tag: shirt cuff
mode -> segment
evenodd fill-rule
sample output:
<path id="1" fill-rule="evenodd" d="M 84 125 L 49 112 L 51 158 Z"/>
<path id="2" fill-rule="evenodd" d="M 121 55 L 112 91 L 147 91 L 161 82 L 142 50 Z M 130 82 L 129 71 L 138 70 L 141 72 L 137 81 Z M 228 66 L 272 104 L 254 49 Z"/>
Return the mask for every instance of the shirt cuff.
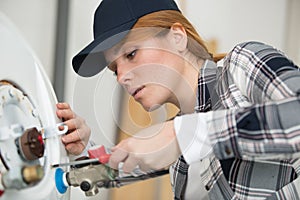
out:
<path id="1" fill-rule="evenodd" d="M 176 117 L 174 120 L 174 127 L 176 134 L 177 140 L 183 156 L 188 164 L 192 164 L 192 163 L 200 161 L 212 152 L 212 146 L 210 143 L 207 126 L 207 122 L 212 120 L 211 119 L 212 114 L 210 112 L 206 113 L 202 113 L 190 114 Z"/>

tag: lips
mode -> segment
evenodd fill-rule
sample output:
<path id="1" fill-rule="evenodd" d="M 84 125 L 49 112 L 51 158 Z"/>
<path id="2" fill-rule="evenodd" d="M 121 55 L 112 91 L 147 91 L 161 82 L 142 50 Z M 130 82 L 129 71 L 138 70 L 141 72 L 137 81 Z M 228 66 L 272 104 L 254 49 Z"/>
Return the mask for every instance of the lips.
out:
<path id="1" fill-rule="evenodd" d="M 129 92 L 134 98 L 136 95 L 137 94 L 146 86 L 142 86 L 137 88 L 136 88 L 129 91 Z"/>

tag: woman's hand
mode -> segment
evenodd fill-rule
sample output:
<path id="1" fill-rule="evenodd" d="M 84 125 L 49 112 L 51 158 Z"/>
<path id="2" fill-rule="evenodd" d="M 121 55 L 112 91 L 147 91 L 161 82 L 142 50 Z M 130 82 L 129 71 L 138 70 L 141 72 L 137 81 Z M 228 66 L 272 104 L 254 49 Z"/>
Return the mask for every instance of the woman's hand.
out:
<path id="1" fill-rule="evenodd" d="M 179 146 L 177 142 L 175 131 L 173 127 L 173 121 L 169 121 L 164 123 L 152 126 L 144 129 L 130 138 L 126 139 L 122 141 L 116 146 L 112 150 L 112 154 L 110 158 L 109 165 L 113 168 L 117 169 L 120 162 L 124 162 L 123 168 L 124 172 L 132 172 L 137 165 L 142 171 L 146 172 L 150 170 L 157 170 L 164 169 L 174 163 L 181 154 Z"/>
<path id="2" fill-rule="evenodd" d="M 90 128 L 87 125 L 84 119 L 76 115 L 72 110 L 69 104 L 67 103 L 57 103 L 56 108 L 57 106 L 57 110 L 56 113 L 59 118 L 61 118 L 68 127 L 68 133 L 62 137 L 62 141 L 65 146 L 66 150 L 70 153 L 74 155 L 79 155 L 85 148 L 88 143 L 91 132 Z"/>

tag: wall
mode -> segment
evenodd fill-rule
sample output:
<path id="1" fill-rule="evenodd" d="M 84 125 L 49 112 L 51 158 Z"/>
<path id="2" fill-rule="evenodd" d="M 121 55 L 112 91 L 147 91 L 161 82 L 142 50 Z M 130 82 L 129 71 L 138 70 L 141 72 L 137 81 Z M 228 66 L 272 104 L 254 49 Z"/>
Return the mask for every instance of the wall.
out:
<path id="1" fill-rule="evenodd" d="M 258 0 L 253 0 L 249 1 L 245 0 L 228 0 L 224 1 L 216 0 L 205 1 L 203 0 L 191 1 L 183 0 L 184 12 L 187 16 L 195 25 L 201 36 L 206 40 L 217 39 L 219 45 L 218 52 L 227 52 L 237 43 L 247 40 L 257 40 L 269 43 L 281 49 L 284 49 L 286 22 L 286 0 L 276 0 L 276 4 L 273 0 L 266 0 L 262 1 Z"/>
<path id="2" fill-rule="evenodd" d="M 180 3 L 184 14 L 193 22 L 201 36 L 206 40 L 216 40 L 218 44 L 217 52 L 221 53 L 230 51 L 229 50 L 237 43 L 250 40 L 258 40 L 270 44 L 283 51 L 293 60 L 299 65 L 300 61 L 300 40 L 299 36 L 300 30 L 299 22 L 300 16 L 300 0 L 278 0 L 275 2 L 271 0 L 266 0 L 262 1 L 258 0 L 246 1 L 248 0 L 230 0 L 224 1 L 214 0 L 206 1 L 202 0 L 194 1 L 181 0 Z"/>
<path id="3" fill-rule="evenodd" d="M 300 67 L 300 39 L 299 35 L 300 31 L 299 21 L 300 17 L 300 11 L 299 13 L 300 7 L 300 1 L 298 0 L 289 0 L 287 3 L 286 11 L 287 15 L 286 20 L 287 28 L 286 32 L 287 31 L 285 39 L 285 51 Z"/>
<path id="4" fill-rule="evenodd" d="M 183 11 L 187 16 L 196 26 L 203 38 L 207 40 L 216 39 L 218 43 L 217 52 L 227 52 L 237 43 L 246 40 L 260 40 L 271 44 L 285 51 L 299 64 L 300 62 L 300 40 L 299 33 L 300 5 L 299 0 L 266 0 L 262 1 L 256 0 L 225 0 L 227 1 L 213 0 L 208 1 L 200 0 L 177 0 Z M 85 118 L 93 130 L 93 139 L 99 144 L 112 145 L 115 139 L 115 123 L 118 119 L 119 93 L 120 88 L 116 86 L 116 83 L 111 73 L 107 72 L 98 76 L 88 79 L 78 78 L 71 68 L 71 58 L 75 54 L 83 47 L 92 40 L 92 26 L 93 14 L 100 0 L 70 0 L 70 20 L 68 36 L 68 47 L 66 68 L 67 70 L 65 81 L 65 100 L 71 103 L 77 113 Z M 19 29 L 25 38 L 30 44 L 40 59 L 50 79 L 53 80 L 55 35 L 57 1 L 51 0 L 28 0 L 24 1 L 16 0 L 0 0 L 0 11 L 8 15 Z M 96 197 L 104 200 L 108 198 L 108 191 L 101 191 L 101 194 Z M 71 200 L 84 198 L 81 192 L 76 191 Z"/>
<path id="5" fill-rule="evenodd" d="M 14 0 L 0 0 L 0 11 L 7 15 L 19 30 L 23 36 L 34 50 L 41 62 L 44 67 L 46 72 L 51 80 L 52 80 L 54 54 L 55 38 L 56 12 L 56 1 L 50 0 L 46 0 L 42 1 L 38 0 L 28 0 L 24 1 Z"/>

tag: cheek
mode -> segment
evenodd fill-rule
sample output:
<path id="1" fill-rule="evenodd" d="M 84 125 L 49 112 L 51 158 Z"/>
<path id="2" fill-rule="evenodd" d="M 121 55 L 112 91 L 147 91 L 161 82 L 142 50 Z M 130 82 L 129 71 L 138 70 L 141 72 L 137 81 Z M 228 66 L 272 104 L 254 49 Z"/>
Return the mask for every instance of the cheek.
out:
<path id="1" fill-rule="evenodd" d="M 157 105 L 162 105 L 165 103 L 167 103 L 170 98 L 172 94 L 172 92 L 168 89 L 167 88 L 160 85 L 155 84 L 151 84 L 146 87 L 145 95 L 140 99 L 138 100 L 140 104 L 144 107 L 145 110 L 148 110 L 152 108 L 157 107 Z"/>
<path id="2" fill-rule="evenodd" d="M 172 61 L 171 53 L 170 53 L 165 50 L 160 50 L 158 46 L 157 49 L 145 49 L 141 50 L 140 55 L 140 63 L 145 63 L 143 64 L 152 63 L 161 64 L 166 65 L 171 59 Z"/>
<path id="3" fill-rule="evenodd" d="M 133 70 L 135 76 L 134 85 L 139 85 L 154 84 L 162 87 L 173 92 L 176 88 L 177 84 L 182 81 L 182 76 L 183 64 L 180 64 L 180 61 L 177 56 L 166 51 L 152 50 L 143 50 L 139 57 L 137 64 Z"/>
<path id="4" fill-rule="evenodd" d="M 166 88 L 170 90 L 173 90 L 175 85 L 180 82 L 181 78 L 181 74 L 176 70 L 173 68 L 166 65 L 153 63 L 151 64 L 145 64 L 139 67 L 134 70 L 136 77 L 135 81 L 136 85 L 145 85 L 149 84 L 158 86 Z"/>
<path id="5" fill-rule="evenodd" d="M 157 72 L 157 74 L 162 74 L 157 76 L 162 76 L 170 78 L 168 79 L 173 79 L 178 77 L 178 75 L 183 73 L 183 66 L 185 65 L 182 58 L 178 55 L 165 51 L 156 51 L 156 52 L 150 55 L 149 61 L 148 63 L 156 64 L 157 68 L 155 69 Z"/>

